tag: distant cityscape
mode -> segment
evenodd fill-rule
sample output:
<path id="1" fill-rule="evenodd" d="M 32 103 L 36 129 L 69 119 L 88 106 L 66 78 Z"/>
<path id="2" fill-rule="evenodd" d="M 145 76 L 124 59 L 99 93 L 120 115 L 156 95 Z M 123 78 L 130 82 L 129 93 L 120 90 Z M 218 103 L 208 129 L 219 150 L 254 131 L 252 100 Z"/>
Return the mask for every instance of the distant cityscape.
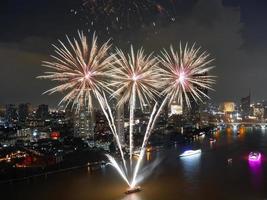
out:
<path id="1" fill-rule="evenodd" d="M 69 108 L 50 109 L 48 105 L 42 104 L 34 108 L 30 103 L 24 103 L 19 105 L 11 104 L 1 106 L 0 113 L 0 164 L 4 173 L 0 174 L 4 180 L 10 178 L 6 172 L 11 172 L 17 168 L 40 168 L 48 170 L 64 166 L 69 167 L 79 164 L 84 164 L 90 161 L 100 161 L 105 160 L 102 154 L 106 152 L 113 153 L 117 152 L 113 137 L 105 117 L 100 109 L 96 109 L 90 113 L 85 107 L 78 112 Z M 150 140 L 150 145 L 156 146 L 171 143 L 189 143 L 204 133 L 208 134 L 219 129 L 226 128 L 235 128 L 236 123 L 247 125 L 266 123 L 267 117 L 267 103 L 264 101 L 252 104 L 250 94 L 236 102 L 230 101 L 224 102 L 217 106 L 210 103 L 205 103 L 197 104 L 192 101 L 191 108 L 184 108 L 175 102 L 165 108 L 161 113 L 154 130 L 153 135 Z M 150 107 L 144 105 L 143 110 L 137 108 L 135 113 L 134 140 L 136 147 L 140 146 L 142 138 L 145 132 L 151 111 Z M 123 146 L 127 151 L 129 138 L 128 134 L 129 124 L 129 114 L 125 111 L 129 109 L 117 109 L 115 105 L 112 108 L 115 115 L 117 128 Z M 79 158 L 77 163 L 73 158 L 74 157 Z"/>

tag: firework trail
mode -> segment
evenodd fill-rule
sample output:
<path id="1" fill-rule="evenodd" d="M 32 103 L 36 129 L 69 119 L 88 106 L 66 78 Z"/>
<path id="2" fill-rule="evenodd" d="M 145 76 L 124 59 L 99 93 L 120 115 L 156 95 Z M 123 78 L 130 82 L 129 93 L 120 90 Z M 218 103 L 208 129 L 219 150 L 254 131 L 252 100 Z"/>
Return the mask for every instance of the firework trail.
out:
<path id="1" fill-rule="evenodd" d="M 110 86 L 116 88 L 112 96 L 119 99 L 118 103 L 118 107 L 119 107 L 129 102 L 130 113 L 129 122 L 130 125 L 129 130 L 129 134 L 130 164 L 132 168 L 132 161 L 133 149 L 134 145 L 133 140 L 134 113 L 137 102 L 139 103 L 142 109 L 144 104 L 150 104 L 150 100 L 156 101 L 156 98 L 159 94 L 158 89 L 162 86 L 159 82 L 160 74 L 160 70 L 157 59 L 151 55 L 146 56 L 143 49 L 138 50 L 136 54 L 134 51 L 132 46 L 129 54 L 125 54 L 120 50 L 117 49 L 116 61 L 112 67 L 110 72 L 112 80 Z"/>
<path id="2" fill-rule="evenodd" d="M 109 126 L 114 137 L 117 145 L 119 149 L 123 163 L 126 174 L 128 172 L 127 167 L 126 161 L 124 155 L 124 151 L 123 153 L 121 142 L 119 138 L 119 136 L 117 132 L 113 115 L 110 107 L 108 103 L 107 99 L 104 92 L 102 96 L 100 95 L 102 94 L 97 93 L 97 98 L 98 100 L 102 110 L 109 124 Z M 113 160 L 112 163 L 116 162 L 114 158 L 114 162 Z M 116 168 L 114 165 L 113 166 Z"/>
<path id="3" fill-rule="evenodd" d="M 126 175 L 122 169 L 120 167 L 116 161 L 113 157 L 107 154 L 106 155 L 109 160 L 111 162 L 107 164 L 109 164 L 115 168 L 123 179 L 128 185 L 129 187 L 131 186 L 128 180 Z"/>
<path id="4" fill-rule="evenodd" d="M 156 103 L 150 116 L 150 119 L 147 127 L 146 130 L 143 141 L 141 148 L 141 151 L 139 157 L 135 166 L 133 177 L 131 184 L 131 188 L 132 187 L 136 186 L 137 183 L 136 180 L 138 172 L 139 172 L 141 163 L 145 154 L 146 148 L 148 141 L 149 138 L 151 134 L 157 119 L 159 115 L 162 110 L 162 109 L 165 105 L 168 99 L 168 96 L 165 97 L 165 98 L 158 109 L 157 110 L 158 104 L 159 103 Z"/>

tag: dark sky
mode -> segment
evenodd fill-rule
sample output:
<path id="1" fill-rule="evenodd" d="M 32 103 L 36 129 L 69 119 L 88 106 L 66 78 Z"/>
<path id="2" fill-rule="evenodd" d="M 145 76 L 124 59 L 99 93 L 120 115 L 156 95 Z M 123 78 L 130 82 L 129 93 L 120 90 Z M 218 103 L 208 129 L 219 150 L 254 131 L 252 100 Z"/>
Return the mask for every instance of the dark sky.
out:
<path id="1" fill-rule="evenodd" d="M 191 44 L 195 42 L 210 52 L 212 57 L 216 58 L 215 64 L 216 68 L 213 72 L 217 77 L 216 92 L 211 93 L 212 100 L 217 103 L 227 100 L 233 100 L 237 101 L 248 94 L 249 89 L 251 89 L 253 101 L 267 99 L 266 85 L 267 69 L 267 0 L 176 0 L 177 7 L 172 8 L 176 16 L 175 22 L 168 22 L 160 23 L 156 20 L 156 26 L 149 24 L 129 30 L 123 30 L 109 35 L 98 27 L 97 31 L 101 38 L 113 37 L 115 46 L 127 49 L 131 42 L 135 47 L 143 46 L 147 52 L 153 51 L 157 52 L 164 47 L 168 47 L 171 43 L 175 46 L 181 41 L 185 43 L 187 41 Z M 40 94 L 53 85 L 48 81 L 34 79 L 37 76 L 43 74 L 44 70 L 40 61 L 49 59 L 49 55 L 54 53 L 50 43 L 56 43 L 57 39 L 64 40 L 66 34 L 75 37 L 78 29 L 87 31 L 88 27 L 79 10 L 81 0 L 5 0 L 0 3 L 0 80 L 1 89 L 0 96 L 0 104 L 28 102 L 35 104 L 47 103 L 55 106 L 61 95 L 48 96 Z M 167 0 L 158 0 L 159 4 L 164 5 Z M 72 10 L 78 10 L 78 14 L 73 14 Z"/>

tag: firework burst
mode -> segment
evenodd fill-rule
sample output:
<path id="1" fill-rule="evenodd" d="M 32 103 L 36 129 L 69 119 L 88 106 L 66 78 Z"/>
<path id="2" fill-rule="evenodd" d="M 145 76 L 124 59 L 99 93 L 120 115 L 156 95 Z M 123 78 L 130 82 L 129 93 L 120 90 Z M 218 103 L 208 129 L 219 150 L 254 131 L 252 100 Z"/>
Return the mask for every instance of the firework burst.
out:
<path id="1" fill-rule="evenodd" d="M 44 61 L 42 65 L 52 70 L 53 71 L 45 72 L 44 76 L 40 76 L 37 78 L 47 79 L 59 82 L 59 85 L 45 92 L 51 94 L 58 92 L 66 92 L 66 94 L 59 104 L 65 103 L 66 107 L 71 101 L 75 107 L 79 110 L 81 106 L 88 105 L 89 110 L 92 108 L 92 97 L 103 90 L 107 91 L 111 90 L 107 87 L 107 83 L 104 77 L 107 69 L 109 65 L 112 65 L 114 58 L 108 54 L 108 52 L 111 46 L 108 41 L 101 46 L 97 46 L 97 38 L 95 33 L 91 42 L 89 43 L 86 36 L 82 32 L 78 32 L 79 40 L 74 39 L 71 41 L 68 36 L 67 39 L 69 46 L 69 50 L 63 42 L 59 41 L 60 45 L 58 46 L 53 45 L 55 49 L 55 56 L 51 57 L 55 60 L 51 62 Z"/>
<path id="2" fill-rule="evenodd" d="M 151 54 L 147 56 L 142 48 L 135 53 L 132 46 L 129 54 L 124 54 L 121 50 L 117 49 L 116 60 L 115 64 L 112 68 L 110 73 L 112 77 L 112 81 L 111 86 L 115 88 L 115 92 L 111 95 L 118 98 L 118 105 L 119 107 L 129 102 L 130 112 L 130 117 L 129 121 L 130 127 L 129 133 L 130 147 L 130 155 L 131 167 L 132 165 L 133 141 L 134 112 L 136 105 L 136 103 L 138 100 L 142 109 L 144 104 L 149 104 L 151 99 L 152 100 L 156 101 L 155 97 L 159 94 L 158 90 L 161 86 L 159 80 L 160 76 L 158 64 L 158 60 Z"/>
<path id="3" fill-rule="evenodd" d="M 184 101 L 189 107 L 191 106 L 190 99 L 191 98 L 195 101 L 203 101 L 203 97 L 209 98 L 205 92 L 205 90 L 212 90 L 212 85 L 215 83 L 214 76 L 207 75 L 209 71 L 215 67 L 210 64 L 214 59 L 209 59 L 209 55 L 205 52 L 200 52 L 201 48 L 195 48 L 195 44 L 191 48 L 186 44 L 183 49 L 180 43 L 179 51 L 175 51 L 172 46 L 171 46 L 169 51 L 165 50 L 162 52 L 162 56 L 159 57 L 160 61 L 163 66 L 164 75 L 163 80 L 165 83 L 165 88 L 162 93 L 164 95 L 169 96 L 170 100 L 169 101 L 170 103 L 175 100 L 182 105 Z"/>
<path id="4" fill-rule="evenodd" d="M 157 101 L 155 97 L 159 95 L 158 89 L 162 86 L 158 80 L 159 80 L 161 76 L 159 72 L 161 71 L 158 65 L 158 60 L 151 54 L 147 56 L 142 48 L 135 53 L 133 47 L 131 47 L 130 54 L 126 54 L 120 50 L 117 49 L 116 61 L 109 74 L 111 74 L 112 82 L 110 85 L 116 89 L 112 95 L 113 96 L 121 97 L 118 102 L 118 106 L 124 105 L 126 103 L 130 101 L 133 97 L 138 99 L 141 107 L 145 104 L 149 104 L 151 100 Z"/>

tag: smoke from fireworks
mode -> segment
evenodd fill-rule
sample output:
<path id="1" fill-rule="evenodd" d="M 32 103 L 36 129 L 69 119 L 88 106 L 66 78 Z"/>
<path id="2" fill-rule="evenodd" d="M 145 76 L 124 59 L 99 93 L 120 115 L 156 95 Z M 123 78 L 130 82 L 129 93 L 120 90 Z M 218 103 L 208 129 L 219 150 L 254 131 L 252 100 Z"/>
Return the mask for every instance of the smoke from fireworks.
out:
<path id="1" fill-rule="evenodd" d="M 198 101 L 202 101 L 202 97 L 209 98 L 205 92 L 207 90 L 212 90 L 212 85 L 215 83 L 214 76 L 207 75 L 209 71 L 215 67 L 210 65 L 213 59 L 209 59 L 209 55 L 205 52 L 200 53 L 200 48 L 195 48 L 195 44 L 191 48 L 186 45 L 183 50 L 181 43 L 180 45 L 179 51 L 175 51 L 172 46 L 171 46 L 169 51 L 165 50 L 162 52 L 162 56 L 159 58 L 163 66 L 164 73 L 163 74 L 163 79 L 165 83 L 165 88 L 161 94 L 169 96 L 170 100 L 169 102 L 176 101 L 181 105 L 185 102 L 189 108 L 191 105 L 190 100 Z"/>

